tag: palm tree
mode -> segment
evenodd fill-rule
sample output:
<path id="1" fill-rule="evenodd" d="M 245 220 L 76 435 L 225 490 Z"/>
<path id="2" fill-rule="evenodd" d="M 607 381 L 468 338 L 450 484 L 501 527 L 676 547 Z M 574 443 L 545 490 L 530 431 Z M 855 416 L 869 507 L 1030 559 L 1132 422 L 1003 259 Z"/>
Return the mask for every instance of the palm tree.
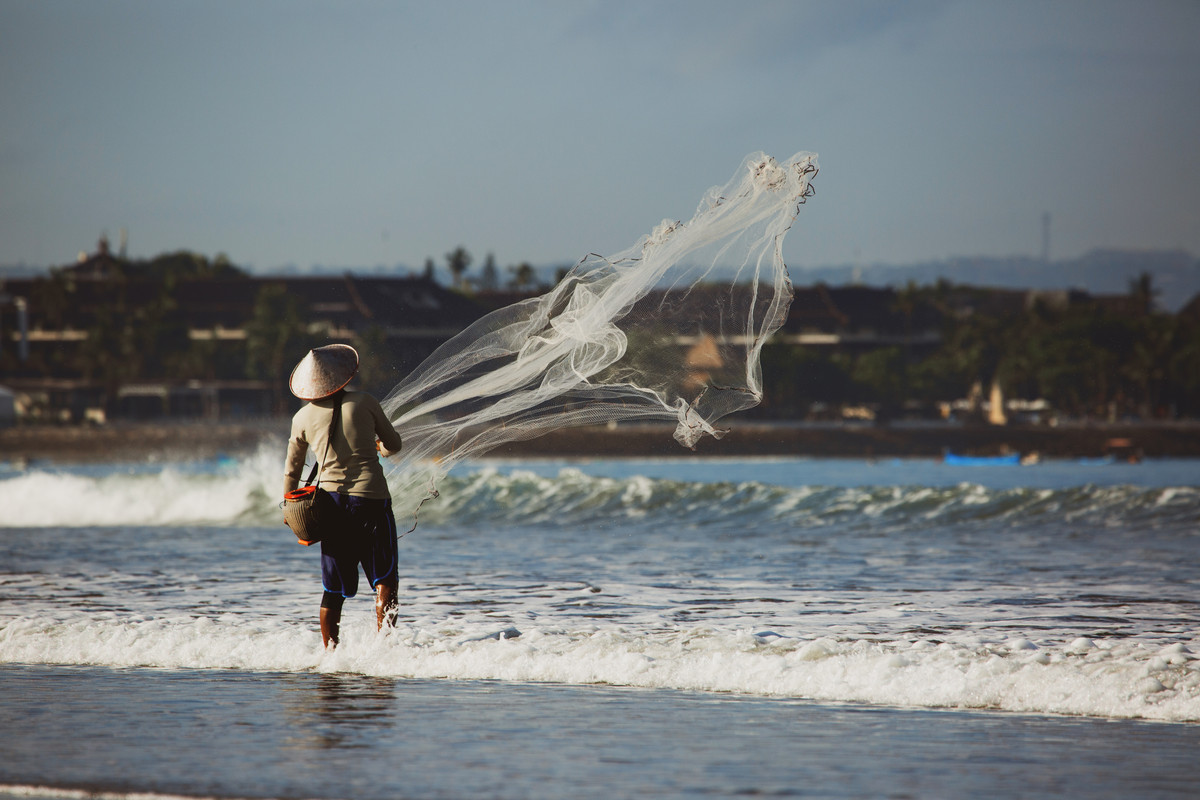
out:
<path id="1" fill-rule="evenodd" d="M 460 289 L 465 288 L 465 284 L 464 275 L 472 260 L 470 254 L 460 245 L 453 251 L 446 254 L 447 265 L 453 277 L 454 287 Z"/>
<path id="2" fill-rule="evenodd" d="M 529 289 L 536 286 L 536 273 L 533 267 L 527 262 L 523 262 L 518 265 L 507 268 L 513 275 L 509 282 L 510 288 L 517 289 Z"/>

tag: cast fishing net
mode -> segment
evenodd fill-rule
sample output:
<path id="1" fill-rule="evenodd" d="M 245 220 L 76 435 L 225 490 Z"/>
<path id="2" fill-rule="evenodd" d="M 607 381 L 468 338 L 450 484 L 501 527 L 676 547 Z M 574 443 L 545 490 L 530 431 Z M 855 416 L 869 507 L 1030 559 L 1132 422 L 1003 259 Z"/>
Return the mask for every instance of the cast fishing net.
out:
<path id="1" fill-rule="evenodd" d="M 763 345 L 785 320 L 793 292 L 781 251 L 783 239 L 812 189 L 817 167 L 816 154 L 800 153 L 783 163 L 761 153 L 749 156 L 727 184 L 708 190 L 689 222 L 665 221 L 631 247 L 607 258 L 592 254 L 580 261 L 549 293 L 489 313 L 440 347 L 391 391 L 381 404 L 405 440 L 402 453 L 387 464 L 396 520 L 414 523 L 421 503 L 437 494 L 438 481 L 458 462 L 482 455 L 502 443 L 533 438 L 561 428 L 633 421 L 674 421 L 674 439 L 690 449 L 702 436 L 722 437 L 718 422 L 727 414 L 756 405 L 762 398 L 760 356 Z"/>

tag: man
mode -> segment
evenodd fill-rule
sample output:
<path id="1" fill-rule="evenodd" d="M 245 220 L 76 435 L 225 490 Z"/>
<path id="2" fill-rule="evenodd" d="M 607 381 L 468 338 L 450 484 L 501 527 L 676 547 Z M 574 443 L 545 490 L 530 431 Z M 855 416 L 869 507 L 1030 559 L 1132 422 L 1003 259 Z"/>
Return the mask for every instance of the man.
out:
<path id="1" fill-rule="evenodd" d="M 349 345 L 335 344 L 311 350 L 295 367 L 288 382 L 293 395 L 308 402 L 293 417 L 285 467 L 285 493 L 298 488 L 309 447 L 321 461 L 319 486 L 329 492 L 345 514 L 345 527 L 320 541 L 323 593 L 320 611 L 320 628 L 325 648 L 337 646 L 343 599 L 357 595 L 360 564 L 376 596 L 377 629 L 395 624 L 398 578 L 397 536 L 389 490 L 378 454 L 390 456 L 401 450 L 401 440 L 376 399 L 367 393 L 344 390 L 359 368 L 359 354 Z"/>

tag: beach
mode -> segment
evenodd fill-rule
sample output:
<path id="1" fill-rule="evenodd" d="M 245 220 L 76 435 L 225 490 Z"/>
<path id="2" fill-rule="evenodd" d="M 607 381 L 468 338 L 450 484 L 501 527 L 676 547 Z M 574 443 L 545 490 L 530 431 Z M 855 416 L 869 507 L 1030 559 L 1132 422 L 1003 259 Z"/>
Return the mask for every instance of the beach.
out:
<path id="1" fill-rule="evenodd" d="M 278 519 L 278 442 L 263 440 L 258 449 L 205 459 L 16 463 L 0 460 L 0 597 L 0 797 L 157 797 L 462 798 L 818 796 L 1189 797 L 1200 777 L 1200 608 L 1196 601 L 1200 459 L 1148 458 L 1140 464 L 1048 459 L 1036 466 L 955 466 L 934 458 L 783 457 L 491 458 L 457 467 L 400 543 L 400 616 L 396 628 L 377 634 L 368 591 L 348 600 L 338 650 L 323 652 L 316 621 L 320 590 L 317 552 L 298 545 Z"/>
<path id="2" fill-rule="evenodd" d="M 729 455 L 718 448 L 739 441 L 737 429 L 700 456 L 671 442 L 669 431 L 582 430 L 573 447 L 654 441 L 663 456 L 500 455 L 457 465 L 400 541 L 400 614 L 396 627 L 377 633 L 369 590 L 347 600 L 340 646 L 324 652 L 317 626 L 320 557 L 282 526 L 278 504 L 283 433 L 276 424 L 209 435 L 197 427 L 130 428 L 98 450 L 76 440 L 59 460 L 0 458 L 0 683 L 0 797 L 241 798 L 878 797 L 1190 797 L 1200 776 L 1200 607 L 1197 603 L 1200 458 L 1146 457 L 1142 462 L 1048 457 L 1036 465 L 955 466 L 937 457 Z M 179 449 L 147 453 L 146 443 L 170 439 Z"/>
<path id="3" fill-rule="evenodd" d="M 825 704 L 741 695 L 502 682 L 395 679 L 336 673 L 308 674 L 0 666 L 10 699 L 0 706 L 0 730 L 15 731 L 31 716 L 39 725 L 0 743 L 0 798 L 58 797 L 85 800 L 101 786 L 111 800 L 173 800 L 177 798 L 313 797 L 411 800 L 478 798 L 533 800 L 636 798 L 812 797 L 829 798 L 898 797 L 1090 798 L 1105 799 L 1188 797 L 1195 785 L 1200 728 L 1129 721 Z"/>
<path id="4" fill-rule="evenodd" d="M 1150 458 L 1200 457 L 1200 423 L 1189 421 L 1173 423 L 1073 423 L 1060 425 L 906 424 L 812 424 L 785 422 L 773 423 L 733 420 L 723 438 L 704 437 L 692 451 L 672 440 L 674 426 L 666 424 L 635 424 L 564 429 L 533 439 L 505 444 L 491 454 L 500 457 L 610 457 L 775 456 L 871 458 L 884 457 L 939 457 L 948 452 L 973 455 L 1030 454 L 1051 458 L 1096 458 L 1112 454 L 1114 440 L 1130 443 L 1121 450 Z M 71 461 L 208 459 L 252 452 L 265 443 L 284 444 L 289 430 L 289 419 L 271 418 L 240 422 L 124 422 L 98 426 L 17 426 L 0 429 L 0 458 L 25 461 L 40 460 Z"/>

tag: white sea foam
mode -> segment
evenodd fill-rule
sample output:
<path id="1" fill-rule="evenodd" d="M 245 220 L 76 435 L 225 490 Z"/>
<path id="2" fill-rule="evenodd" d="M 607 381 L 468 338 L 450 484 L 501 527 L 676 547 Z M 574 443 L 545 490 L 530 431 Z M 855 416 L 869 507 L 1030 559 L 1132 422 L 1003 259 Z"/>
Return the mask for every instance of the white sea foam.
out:
<path id="1" fill-rule="evenodd" d="M 1083 486 L 1052 488 L 989 488 L 975 483 L 907 486 L 902 466 L 885 473 L 883 486 L 780 485 L 771 481 L 789 465 L 744 466 L 709 482 L 645 476 L 632 464 L 624 474 L 594 475 L 581 468 L 481 468 L 452 478 L 402 552 L 402 625 L 377 637 L 369 601 L 349 602 L 341 648 L 324 654 L 315 625 L 318 569 L 314 551 L 297 547 L 277 518 L 279 455 L 271 449 L 234 463 L 25 471 L 0 478 L 0 662 L 270 672 L 341 671 L 381 676 L 609 684 L 918 707 L 972 708 L 1200 722 L 1200 631 L 1191 594 L 1200 491 L 1189 487 Z"/>
<path id="2" fill-rule="evenodd" d="M 214 796 L 165 794 L 153 792 L 126 792 L 61 788 L 47 785 L 17 784 L 8 784 L 0 783 L 0 798 L 50 798 L 54 800 L 239 800 L 239 798 L 224 796 L 218 798 Z M 266 800 L 264 797 L 255 800 Z"/>
<path id="3" fill-rule="evenodd" d="M 285 621 L 252 623 L 201 618 L 166 618 L 140 621 L 78 619 L 64 623 L 31 619 L 11 620 L 0 631 L 0 661 L 8 663 L 74 664 L 181 669 L 224 669 L 275 672 L 317 671 L 355 673 L 383 677 L 599 684 L 730 693 L 910 707 L 973 709 L 1200 722 L 1200 640 L 1161 646 L 1113 641 L 1073 641 L 1040 645 L 1025 639 L 982 641 L 965 635 L 940 643 L 918 638 L 887 641 L 836 637 L 797 637 L 747 629 L 694 627 L 648 632 L 621 626 L 522 626 L 520 630 L 483 621 L 407 623 L 378 635 L 366 618 L 347 619 L 340 648 L 324 653 L 317 632 Z"/>
<path id="4" fill-rule="evenodd" d="M 201 464 L 129 465 L 124 470 L 76 468 L 32 468 L 0 480 L 0 527 L 77 527 L 81 526 L 229 524 L 260 518 L 278 502 L 270 499 L 282 495 L 282 459 L 276 448 L 263 450 L 237 461 L 224 461 Z"/>
<path id="5" fill-rule="evenodd" d="M 735 517 L 747 524 L 778 523 L 814 527 L 851 521 L 905 524 L 917 521 L 947 524 L 1003 521 L 1015 524 L 1051 516 L 1065 521 L 1110 525 L 1200 521 L 1200 489 L 1189 487 L 1086 486 L 1063 489 L 994 489 L 971 483 L 936 487 L 908 485 L 842 487 L 782 486 L 754 481 L 703 483 L 650 478 L 636 474 L 620 478 L 589 475 L 575 467 L 564 467 L 551 476 L 521 469 L 504 472 L 485 466 L 451 478 L 441 496 L 422 508 L 422 524 L 481 521 L 527 524 L 556 524 L 614 517 L 701 525 Z M 203 524 L 232 525 L 274 523 L 282 487 L 281 458 L 276 448 L 265 448 L 240 460 L 195 464 L 144 465 L 123 470 L 31 469 L 0 478 L 0 527 L 170 526 Z"/>

